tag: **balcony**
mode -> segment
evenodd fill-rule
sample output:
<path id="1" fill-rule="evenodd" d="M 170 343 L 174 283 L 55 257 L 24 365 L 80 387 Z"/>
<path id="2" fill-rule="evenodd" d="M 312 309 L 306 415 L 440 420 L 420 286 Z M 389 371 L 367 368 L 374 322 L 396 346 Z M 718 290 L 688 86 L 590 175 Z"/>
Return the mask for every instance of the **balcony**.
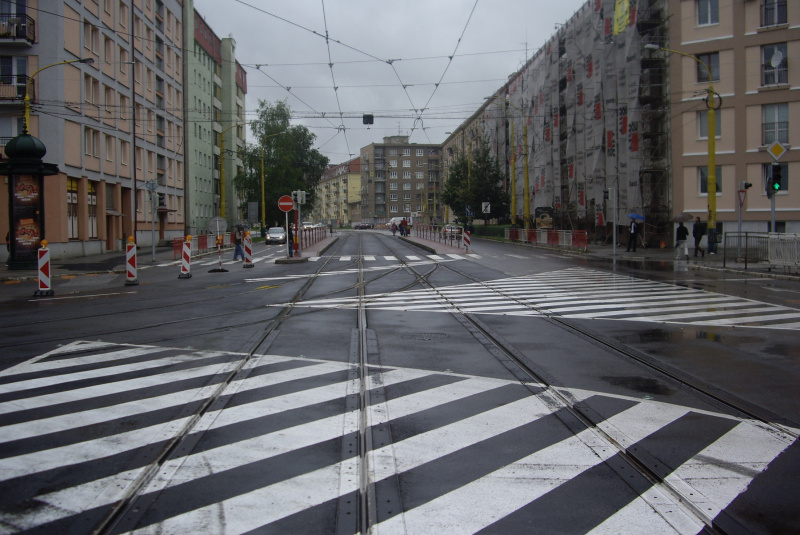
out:
<path id="1" fill-rule="evenodd" d="M 36 35 L 35 32 L 35 22 L 31 17 L 26 15 L 12 14 L 0 14 L 0 43 L 6 44 L 15 43 L 30 46 L 34 44 Z"/>
<path id="2" fill-rule="evenodd" d="M 25 96 L 26 86 L 29 77 L 25 75 L 6 75 L 0 77 L 0 102 L 17 101 L 17 104 L 22 104 Z M 30 92 L 31 101 L 35 101 L 36 96 L 35 87 L 35 81 L 31 83 Z"/>

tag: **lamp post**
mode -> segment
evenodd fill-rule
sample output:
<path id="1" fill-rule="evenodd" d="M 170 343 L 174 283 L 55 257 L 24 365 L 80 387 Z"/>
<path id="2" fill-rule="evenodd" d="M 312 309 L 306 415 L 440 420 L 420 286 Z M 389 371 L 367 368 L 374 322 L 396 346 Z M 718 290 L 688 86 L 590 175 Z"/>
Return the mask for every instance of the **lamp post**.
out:
<path id="1" fill-rule="evenodd" d="M 30 94 L 31 84 L 35 76 L 40 72 L 51 67 L 68 64 L 75 63 L 94 64 L 94 58 L 78 58 L 80 59 L 70 60 L 54 63 L 43 67 L 35 71 L 28 79 L 26 83 L 26 88 L 24 98 L 24 131 L 27 132 L 30 130 L 30 119 L 31 99 Z"/>
<path id="2" fill-rule="evenodd" d="M 709 253 L 716 253 L 716 195 L 717 189 L 715 143 L 716 133 L 716 120 L 715 93 L 713 85 L 713 76 L 709 66 L 694 55 L 662 47 L 656 44 L 645 44 L 644 48 L 650 50 L 659 50 L 684 56 L 694 60 L 706 70 L 708 77 L 708 83 L 706 103 L 707 107 L 708 160 L 707 181 L 708 207 L 708 247 Z"/>

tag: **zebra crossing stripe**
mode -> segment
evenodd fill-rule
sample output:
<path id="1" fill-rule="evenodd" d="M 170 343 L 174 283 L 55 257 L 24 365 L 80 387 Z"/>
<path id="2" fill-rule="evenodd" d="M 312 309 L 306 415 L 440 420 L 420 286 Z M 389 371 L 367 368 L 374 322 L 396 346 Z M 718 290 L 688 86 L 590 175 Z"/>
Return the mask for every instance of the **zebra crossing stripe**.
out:
<path id="1" fill-rule="evenodd" d="M 564 505 L 582 497 L 609 494 L 618 454 L 590 428 L 574 435 L 564 422 L 570 414 L 554 407 L 548 391 L 513 381 L 407 368 L 369 367 L 366 387 L 382 390 L 381 401 L 367 407 L 368 424 L 374 429 L 387 426 L 410 431 L 368 451 L 369 480 L 379 494 L 404 479 L 403 507 L 379 508 L 377 529 L 403 532 L 502 529 L 533 516 L 557 525 Z M 358 491 L 358 460 L 355 451 L 342 457 L 341 441 L 353 440 L 358 429 L 358 411 L 347 409 L 343 399 L 359 391 L 347 363 L 274 355 L 258 355 L 231 383 L 142 492 L 134 512 L 118 528 L 129 533 L 176 532 L 246 533 L 271 524 L 302 522 L 304 514 L 335 509 L 335 502 Z M 64 410 L 78 400 L 103 400 L 114 389 L 134 398 L 58 416 L 59 420 L 35 417 L 3 426 L 6 456 L 0 459 L 0 520 L 16 529 L 62 532 L 97 515 L 120 498 L 145 467 L 143 452 L 159 448 L 185 424 L 190 413 L 178 409 L 208 396 L 215 382 L 196 388 L 177 388 L 160 396 L 136 395 L 158 384 L 170 386 L 196 376 L 224 375 L 235 355 L 174 349 L 97 346 L 95 355 L 66 353 L 32 361 L 1 376 L 0 393 L 34 393 L 32 398 L 19 397 L 4 418 L 50 407 Z M 562 387 L 564 391 L 595 412 L 598 427 L 626 449 L 647 452 L 664 467 L 655 470 L 697 505 L 716 513 L 724 510 L 772 460 L 793 443 L 793 438 L 758 423 L 682 406 Z M 642 478 L 630 483 L 633 491 L 580 517 L 582 532 L 651 523 L 651 531 L 699 532 L 697 519 L 687 518 L 670 498 Z M 68 389 L 40 396 L 36 394 L 50 371 Z M 123 379 L 137 357 L 148 367 L 143 377 Z M 35 500 L 38 507 L 7 513 L 18 500 Z M 127 430 L 125 418 L 134 414 L 143 424 Z M 90 374 L 87 365 L 95 372 L 98 385 L 81 387 Z M 29 388 L 13 388 L 16 376 Z M 70 370 L 82 380 L 69 381 Z M 159 363 L 176 367 L 167 372 Z M 166 408 L 177 409 L 157 417 Z"/>

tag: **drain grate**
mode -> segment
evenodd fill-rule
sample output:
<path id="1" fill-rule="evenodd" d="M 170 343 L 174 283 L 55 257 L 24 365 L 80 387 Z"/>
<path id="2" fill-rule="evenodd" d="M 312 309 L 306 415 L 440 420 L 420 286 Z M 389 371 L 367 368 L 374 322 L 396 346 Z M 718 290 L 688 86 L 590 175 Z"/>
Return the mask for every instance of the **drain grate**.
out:
<path id="1" fill-rule="evenodd" d="M 403 335 L 402 338 L 407 339 L 424 341 L 428 341 L 440 339 L 449 337 L 444 333 L 410 333 L 412 334 Z"/>

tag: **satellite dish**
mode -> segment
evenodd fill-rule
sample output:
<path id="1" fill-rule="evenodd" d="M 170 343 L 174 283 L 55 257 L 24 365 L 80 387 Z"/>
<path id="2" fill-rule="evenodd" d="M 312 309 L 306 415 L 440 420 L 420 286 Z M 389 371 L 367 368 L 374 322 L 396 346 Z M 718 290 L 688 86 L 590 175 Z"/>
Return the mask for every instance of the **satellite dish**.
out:
<path id="1" fill-rule="evenodd" d="M 783 53 L 779 50 L 775 50 L 775 51 L 770 61 L 770 65 L 774 68 L 778 68 L 782 62 L 783 58 Z"/>
<path id="2" fill-rule="evenodd" d="M 225 219 L 221 217 L 217 216 L 209 219 L 208 229 L 209 233 L 218 235 L 227 231 L 227 223 Z"/>

